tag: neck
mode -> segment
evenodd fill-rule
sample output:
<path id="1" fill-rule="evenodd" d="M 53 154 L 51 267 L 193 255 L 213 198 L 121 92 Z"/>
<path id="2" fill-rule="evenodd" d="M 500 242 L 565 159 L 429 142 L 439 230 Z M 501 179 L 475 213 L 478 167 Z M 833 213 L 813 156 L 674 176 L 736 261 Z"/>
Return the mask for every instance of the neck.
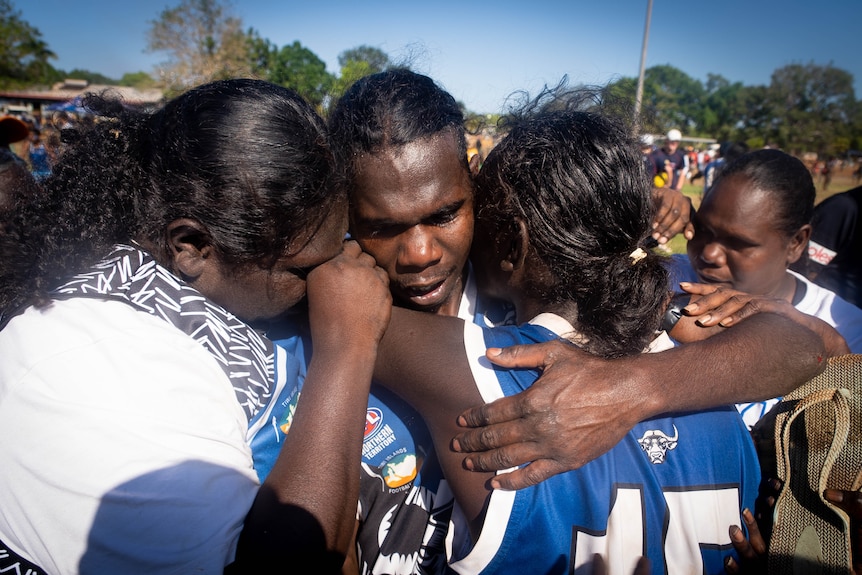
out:
<path id="1" fill-rule="evenodd" d="M 578 325 L 578 320 L 577 305 L 572 302 L 568 302 L 551 305 L 533 300 L 515 301 L 516 313 L 516 320 L 519 325 L 528 322 L 541 313 L 553 313 L 567 320 L 571 325 L 577 329 Z"/>
<path id="2" fill-rule="evenodd" d="M 796 277 L 786 271 L 777 289 L 773 292 L 772 297 L 793 303 L 797 288 L 797 282 Z"/>

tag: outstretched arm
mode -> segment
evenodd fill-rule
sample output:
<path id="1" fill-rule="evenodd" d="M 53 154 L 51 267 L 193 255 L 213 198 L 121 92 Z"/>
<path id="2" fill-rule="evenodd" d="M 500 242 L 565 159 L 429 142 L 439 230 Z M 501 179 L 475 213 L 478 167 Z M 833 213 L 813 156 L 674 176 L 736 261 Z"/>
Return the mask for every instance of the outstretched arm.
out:
<path id="1" fill-rule="evenodd" d="M 500 366 L 543 368 L 543 374 L 527 391 L 464 411 L 458 424 L 469 429 L 460 433 L 453 442 L 454 449 L 467 454 L 464 463 L 469 470 L 500 470 L 528 463 L 524 468 L 492 478 L 492 486 L 516 490 L 542 481 L 553 475 L 579 467 L 610 449 L 639 421 L 667 412 L 700 409 L 744 401 L 757 401 L 783 395 L 819 373 L 826 366 L 824 343 L 814 332 L 780 315 L 763 313 L 705 341 L 685 345 L 663 352 L 605 360 L 583 353 L 567 343 L 555 342 L 488 351 L 488 358 Z"/>

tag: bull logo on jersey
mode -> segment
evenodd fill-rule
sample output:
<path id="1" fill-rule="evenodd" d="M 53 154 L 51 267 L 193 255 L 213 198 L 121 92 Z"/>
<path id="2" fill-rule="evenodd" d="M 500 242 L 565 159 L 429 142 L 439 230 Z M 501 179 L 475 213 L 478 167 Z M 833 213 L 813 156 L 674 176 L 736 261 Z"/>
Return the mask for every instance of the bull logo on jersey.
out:
<path id="1" fill-rule="evenodd" d="M 383 418 L 383 414 L 381 410 L 377 408 L 371 408 L 367 409 L 364 433 L 364 439 L 366 440 L 372 437 L 382 428 Z"/>
<path id="2" fill-rule="evenodd" d="M 678 443 L 678 431 L 675 425 L 673 426 L 674 434 L 672 438 L 660 430 L 647 430 L 638 442 L 653 464 L 661 464 L 665 462 L 667 452 L 676 448 Z"/>

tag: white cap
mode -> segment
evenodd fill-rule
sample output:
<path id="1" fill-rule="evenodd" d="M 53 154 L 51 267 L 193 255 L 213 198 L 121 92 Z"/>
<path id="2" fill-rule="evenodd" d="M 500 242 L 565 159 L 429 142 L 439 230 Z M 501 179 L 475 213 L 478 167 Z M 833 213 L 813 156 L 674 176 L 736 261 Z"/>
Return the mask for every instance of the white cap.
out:
<path id="1" fill-rule="evenodd" d="M 640 137 L 641 144 L 645 146 L 649 146 L 653 145 L 654 141 L 653 135 L 649 134 L 645 134 Z"/>
<path id="2" fill-rule="evenodd" d="M 676 129 L 672 129 L 668 131 L 666 140 L 671 141 L 680 141 L 681 139 L 681 132 Z"/>

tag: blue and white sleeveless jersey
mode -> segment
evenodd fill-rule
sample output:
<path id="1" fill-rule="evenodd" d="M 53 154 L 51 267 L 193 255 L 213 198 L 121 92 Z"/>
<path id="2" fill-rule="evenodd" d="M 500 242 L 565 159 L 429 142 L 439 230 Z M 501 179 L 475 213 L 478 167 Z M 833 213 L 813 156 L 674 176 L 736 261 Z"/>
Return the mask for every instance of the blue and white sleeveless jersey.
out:
<path id="1" fill-rule="evenodd" d="M 294 316 L 290 322 L 283 321 L 266 334 L 274 344 L 274 374 L 275 382 L 271 400 L 250 420 L 247 435 L 247 440 L 252 450 L 253 463 L 259 479 L 262 483 L 273 467 L 293 419 L 297 403 L 311 357 L 311 337 L 306 316 Z"/>
<path id="2" fill-rule="evenodd" d="M 416 573 L 429 574 L 446 572 L 449 552 L 446 538 L 454 506 L 454 497 L 444 477 L 435 453 L 429 431 L 418 413 L 395 394 L 372 382 L 369 398 L 363 451 L 358 514 L 357 551 L 360 574 L 404 575 Z M 470 270 L 459 307 L 458 318 L 486 326 L 514 321 L 514 311 L 510 304 L 479 298 L 473 275 Z"/>
<path id="3" fill-rule="evenodd" d="M 360 490 L 357 518 L 360 523 L 357 538 L 359 570 L 363 575 L 376 573 L 396 575 L 443 573 L 447 568 L 446 536 L 454 504 L 454 497 L 445 480 L 435 454 L 430 434 L 419 413 L 387 388 L 372 383 L 368 403 L 362 455 Z M 252 450 L 255 469 L 262 482 L 272 468 L 291 424 L 311 357 L 311 340 L 306 318 L 296 316 L 271 328 L 266 335 L 275 343 L 275 385 L 272 401 L 250 422 L 248 440 Z M 487 326 L 514 321 L 514 310 L 510 305 L 494 300 L 479 300 L 474 277 L 470 269 L 459 308 L 458 317 Z"/>
<path id="4" fill-rule="evenodd" d="M 535 486 L 517 491 L 493 491 L 482 531 L 474 546 L 462 528 L 455 533 L 453 570 L 459 573 L 510 573 L 527 567 L 530 573 L 590 573 L 593 554 L 604 556 L 610 574 L 630 575 L 639 556 L 649 557 L 653 573 L 724 573 L 723 557 L 734 553 L 727 530 L 731 524 L 741 525 L 741 508 L 753 506 L 761 473 L 751 439 L 735 408 L 731 407 L 657 418 L 640 423 L 608 453 L 577 470 L 555 476 Z M 488 329 L 465 325 L 465 344 L 479 390 L 486 402 L 527 389 L 539 375 L 537 371 L 500 369 L 490 365 L 484 357 L 485 348 L 547 341 L 573 329 L 561 317 L 543 313 L 530 324 Z"/>

